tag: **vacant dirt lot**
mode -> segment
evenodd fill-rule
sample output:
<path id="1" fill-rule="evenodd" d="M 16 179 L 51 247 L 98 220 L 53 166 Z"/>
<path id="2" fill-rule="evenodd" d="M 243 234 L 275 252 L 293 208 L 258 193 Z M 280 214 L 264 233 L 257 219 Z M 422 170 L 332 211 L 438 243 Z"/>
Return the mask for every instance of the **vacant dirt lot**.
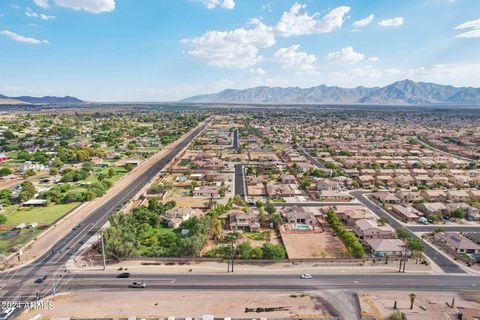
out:
<path id="1" fill-rule="evenodd" d="M 412 311 L 410 305 L 409 292 L 370 292 L 368 293 L 359 293 L 359 299 L 363 317 L 372 316 L 378 319 L 388 319 L 395 309 L 393 308 L 396 300 L 398 311 L 405 314 L 409 320 L 451 319 L 457 319 L 456 317 L 459 312 L 463 312 L 467 308 L 480 308 L 480 295 L 466 292 L 461 294 L 444 292 L 415 292 L 416 297 Z M 454 297 L 455 303 L 453 308 L 449 307 Z"/>
<path id="2" fill-rule="evenodd" d="M 237 291 L 211 292 L 157 291 L 153 292 L 143 291 L 133 292 L 87 292 L 61 296 L 57 296 L 54 300 L 54 306 L 53 310 L 30 311 L 19 318 L 28 319 L 38 314 L 42 314 L 42 318 L 61 317 L 90 318 L 110 317 L 110 318 L 134 316 L 141 317 L 166 317 L 170 316 L 183 317 L 196 317 L 206 314 L 212 314 L 218 317 L 292 317 L 311 318 L 331 315 L 318 297 L 292 292 L 273 292 L 255 291 L 255 293 Z M 283 308 L 283 310 L 268 312 L 246 312 L 246 308 L 255 309 L 268 307 Z"/>
<path id="3" fill-rule="evenodd" d="M 341 253 L 345 251 L 345 247 L 339 238 L 332 235 L 332 233 L 327 227 L 323 233 L 310 233 L 296 234 L 281 232 L 282 239 L 290 259 L 301 258 L 336 258 L 341 257 Z"/>

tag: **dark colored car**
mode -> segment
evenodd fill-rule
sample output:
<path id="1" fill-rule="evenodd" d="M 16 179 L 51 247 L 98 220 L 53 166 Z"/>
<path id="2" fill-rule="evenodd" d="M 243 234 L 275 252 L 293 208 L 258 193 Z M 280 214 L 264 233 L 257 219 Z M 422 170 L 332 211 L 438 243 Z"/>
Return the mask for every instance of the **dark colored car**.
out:
<path id="1" fill-rule="evenodd" d="M 38 284 L 43 283 L 47 278 L 47 276 L 43 276 L 43 277 L 36 279 L 34 282 Z"/>
<path id="2" fill-rule="evenodd" d="M 128 278 L 130 277 L 130 273 L 126 272 L 125 273 L 121 273 L 116 277 L 121 278 Z"/>

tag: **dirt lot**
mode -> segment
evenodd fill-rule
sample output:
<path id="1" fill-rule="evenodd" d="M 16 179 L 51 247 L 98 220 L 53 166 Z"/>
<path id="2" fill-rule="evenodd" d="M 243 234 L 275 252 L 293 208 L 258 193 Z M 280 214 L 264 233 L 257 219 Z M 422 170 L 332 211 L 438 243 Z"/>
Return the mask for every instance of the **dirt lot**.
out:
<path id="1" fill-rule="evenodd" d="M 326 228 L 324 232 L 320 233 L 310 233 L 296 234 L 281 232 L 282 239 L 288 255 L 289 259 L 302 258 L 334 258 L 341 257 L 341 253 L 345 251 L 345 247 L 339 238 L 334 236 L 329 228 Z"/>
<path id="2" fill-rule="evenodd" d="M 209 292 L 159 291 L 151 292 L 142 290 L 132 293 L 111 292 L 107 294 L 100 292 L 87 292 L 61 296 L 57 296 L 53 301 L 55 307 L 51 310 L 31 311 L 23 315 L 18 319 L 28 319 L 40 313 L 43 318 L 58 317 L 92 318 L 107 317 L 113 318 L 120 317 L 126 317 L 134 315 L 138 317 L 166 317 L 170 316 L 185 317 L 196 317 L 206 314 L 212 314 L 218 317 L 294 317 L 309 318 L 325 316 L 331 316 L 323 299 L 316 296 L 294 292 L 275 292 L 255 291 L 255 295 L 250 291 Z M 255 309 L 256 308 L 285 308 L 281 311 L 265 312 L 245 312 L 247 308 Z"/>
<path id="3" fill-rule="evenodd" d="M 395 311 L 393 307 L 396 301 L 398 311 L 405 314 L 409 320 L 452 319 L 456 319 L 457 314 L 463 312 L 467 308 L 480 308 L 480 294 L 467 292 L 463 293 L 433 292 L 415 292 L 416 298 L 412 311 L 410 305 L 409 292 L 370 292 L 368 293 L 359 293 L 359 299 L 363 316 L 373 316 L 377 319 L 389 319 L 390 315 Z M 455 298 L 455 303 L 453 308 L 449 308 L 453 298 Z"/>

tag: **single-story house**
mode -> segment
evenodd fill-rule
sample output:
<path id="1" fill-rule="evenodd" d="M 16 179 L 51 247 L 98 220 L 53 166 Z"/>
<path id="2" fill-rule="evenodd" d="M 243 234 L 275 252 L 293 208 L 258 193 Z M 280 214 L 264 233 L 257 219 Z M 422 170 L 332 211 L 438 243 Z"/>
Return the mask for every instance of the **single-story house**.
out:
<path id="1" fill-rule="evenodd" d="M 456 233 L 442 233 L 438 235 L 438 239 L 454 250 L 459 253 L 473 254 L 480 253 L 480 246 L 474 242 L 460 234 Z"/>
<path id="2" fill-rule="evenodd" d="M 402 256 L 405 251 L 405 246 L 403 241 L 399 239 L 368 239 L 365 241 L 367 246 L 373 254 L 377 255 L 380 254 L 392 256 Z"/>
<path id="3" fill-rule="evenodd" d="M 361 219 L 356 221 L 353 230 L 359 239 L 387 239 L 394 238 L 395 230 L 391 226 L 387 225 L 378 225 L 377 221 L 369 219 Z"/>

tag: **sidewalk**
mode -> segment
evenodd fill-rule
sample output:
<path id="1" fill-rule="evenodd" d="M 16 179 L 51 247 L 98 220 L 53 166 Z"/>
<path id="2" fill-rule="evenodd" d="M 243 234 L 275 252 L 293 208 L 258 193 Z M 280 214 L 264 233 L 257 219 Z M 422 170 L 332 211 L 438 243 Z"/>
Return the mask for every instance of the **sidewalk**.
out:
<path id="1" fill-rule="evenodd" d="M 315 262 L 303 263 L 274 263 L 266 265 L 256 264 L 246 264 L 245 262 L 234 264 L 234 271 L 238 274 L 301 274 L 305 273 L 316 274 L 360 274 L 383 273 L 398 273 L 398 262 L 365 266 L 339 266 L 331 265 L 325 266 Z M 132 272 L 157 274 L 162 273 L 168 274 L 189 273 L 205 274 L 212 273 L 227 273 L 227 263 L 217 262 L 203 262 L 179 263 L 172 265 L 143 265 L 141 261 L 127 261 L 121 263 L 108 265 L 105 272 L 110 273 L 116 273 L 121 272 L 120 269 Z M 432 263 L 428 266 L 416 264 L 414 259 L 410 259 L 406 267 L 406 273 L 419 274 L 444 274 L 440 269 L 432 268 Z M 103 272 L 103 265 L 80 266 L 69 263 L 68 267 L 69 271 L 82 273 L 89 272 Z M 150 260 L 144 263 L 152 263 Z"/>

